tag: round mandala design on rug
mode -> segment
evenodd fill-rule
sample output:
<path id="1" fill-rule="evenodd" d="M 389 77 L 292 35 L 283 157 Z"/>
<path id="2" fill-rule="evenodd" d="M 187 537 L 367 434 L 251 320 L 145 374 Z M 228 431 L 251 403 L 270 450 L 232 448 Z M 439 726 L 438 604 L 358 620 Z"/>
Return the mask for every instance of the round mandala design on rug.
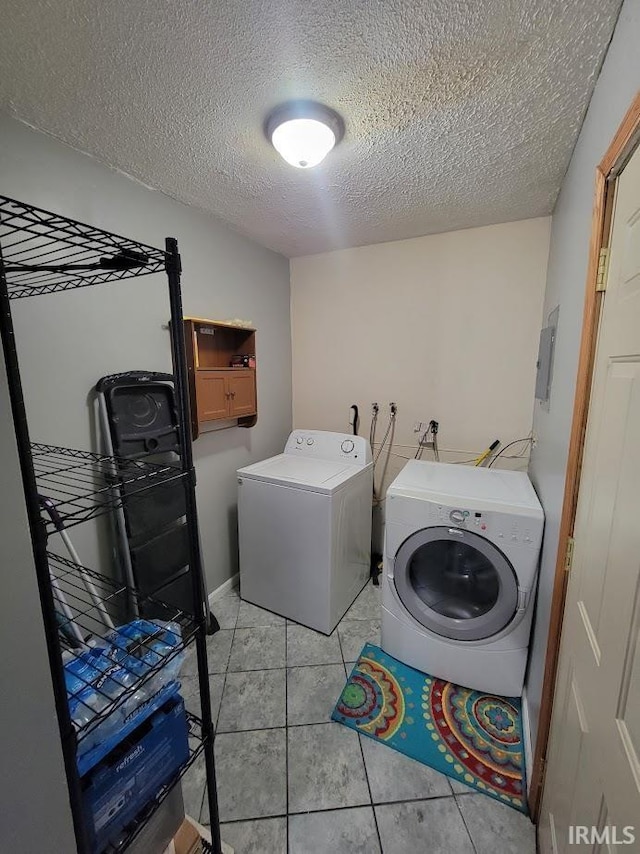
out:
<path id="1" fill-rule="evenodd" d="M 523 786 L 523 748 L 518 720 L 518 711 L 507 699 L 483 694 L 434 678 L 425 688 L 429 693 L 429 712 L 423 716 L 435 725 L 435 729 L 463 772 L 460 776 L 464 782 L 466 775 L 471 775 L 476 785 L 480 782 L 494 790 L 497 796 L 518 806 L 522 804 Z"/>
<path id="2" fill-rule="evenodd" d="M 517 711 L 505 699 L 482 695 L 473 703 L 473 718 L 488 737 L 492 738 L 505 745 L 520 744 L 520 735 L 517 723 Z"/>
<path id="3" fill-rule="evenodd" d="M 337 717 L 356 724 L 363 731 L 385 741 L 390 738 L 398 731 L 403 722 L 405 713 L 405 702 L 401 687 L 392 672 L 380 663 L 368 658 L 361 658 L 341 695 L 336 707 Z"/>

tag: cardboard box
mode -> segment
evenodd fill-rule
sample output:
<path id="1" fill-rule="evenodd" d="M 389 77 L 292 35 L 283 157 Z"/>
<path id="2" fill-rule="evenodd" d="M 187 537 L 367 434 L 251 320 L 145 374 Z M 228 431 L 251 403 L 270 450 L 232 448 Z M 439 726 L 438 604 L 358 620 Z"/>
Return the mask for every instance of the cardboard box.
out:
<path id="1" fill-rule="evenodd" d="M 202 840 L 200 835 L 194 826 L 185 818 L 173 840 L 163 854 L 202 854 L 203 850 Z"/>

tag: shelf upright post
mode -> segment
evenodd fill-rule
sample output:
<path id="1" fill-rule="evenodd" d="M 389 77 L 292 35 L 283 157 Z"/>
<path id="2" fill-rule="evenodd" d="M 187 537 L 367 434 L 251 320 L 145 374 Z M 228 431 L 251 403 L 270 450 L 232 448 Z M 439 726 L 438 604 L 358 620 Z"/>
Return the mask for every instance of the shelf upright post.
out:
<path id="1" fill-rule="evenodd" d="M 67 695 L 59 643 L 55 604 L 51 585 L 46 551 L 47 537 L 45 523 L 41 515 L 30 444 L 29 434 L 10 304 L 1 246 L 0 247 L 0 331 L 4 354 L 10 401 L 13 418 L 36 574 L 43 617 L 43 623 L 53 686 L 54 700 L 60 732 L 63 757 L 69 789 L 69 795 L 77 846 L 79 854 L 88 854 L 90 850 L 85 821 L 81 789 L 76 760 L 76 738 L 68 707 Z"/>
<path id="2" fill-rule="evenodd" d="M 171 335 L 175 385 L 180 417 L 179 434 L 182 469 L 188 476 L 185 482 L 186 517 L 189 537 L 189 558 L 194 606 L 198 627 L 196 646 L 201 705 L 202 726 L 212 844 L 215 854 L 222 854 L 214 757 L 214 729 L 212 719 L 206 647 L 206 630 L 208 622 L 208 608 L 203 598 L 204 584 L 195 492 L 195 471 L 193 462 L 188 392 L 182 304 L 180 284 L 181 262 L 176 239 L 168 237 L 165 242 L 166 254 L 165 266 L 168 278 L 171 315 L 170 331 Z"/>

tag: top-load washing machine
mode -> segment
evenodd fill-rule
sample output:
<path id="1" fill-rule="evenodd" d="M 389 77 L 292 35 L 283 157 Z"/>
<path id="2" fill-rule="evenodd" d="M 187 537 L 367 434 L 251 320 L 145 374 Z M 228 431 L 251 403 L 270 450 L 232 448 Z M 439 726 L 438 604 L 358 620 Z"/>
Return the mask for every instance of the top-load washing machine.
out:
<path id="1" fill-rule="evenodd" d="M 242 598 L 323 633 L 330 634 L 368 580 L 370 573 L 371 511 L 373 483 L 373 465 L 368 441 L 362 437 L 325 431 L 295 430 L 290 435 L 283 454 L 238 470 L 238 489 L 240 588 Z"/>
<path id="2" fill-rule="evenodd" d="M 480 691 L 514 697 L 521 693 L 526 665 L 544 520 L 541 506 L 526 473 L 411 460 L 387 491 L 382 603 L 382 648 L 390 655 L 428 674 Z"/>

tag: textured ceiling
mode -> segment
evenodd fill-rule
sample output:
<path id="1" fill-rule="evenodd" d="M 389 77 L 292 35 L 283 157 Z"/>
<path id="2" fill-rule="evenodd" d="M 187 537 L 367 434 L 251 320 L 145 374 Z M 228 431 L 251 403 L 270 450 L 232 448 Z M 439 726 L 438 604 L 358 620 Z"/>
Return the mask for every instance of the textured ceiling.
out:
<path id="1" fill-rule="evenodd" d="M 616 0 L 323 0 L 3 0 L 0 63 L 0 105 L 33 125 L 183 201 L 213 212 L 247 235 L 289 256 L 548 214 L 552 209 L 621 3 Z M 261 133 L 266 112 L 282 101 L 299 97 L 321 100 L 342 113 L 346 127 L 345 138 L 320 167 L 303 172 L 284 164 Z"/>

